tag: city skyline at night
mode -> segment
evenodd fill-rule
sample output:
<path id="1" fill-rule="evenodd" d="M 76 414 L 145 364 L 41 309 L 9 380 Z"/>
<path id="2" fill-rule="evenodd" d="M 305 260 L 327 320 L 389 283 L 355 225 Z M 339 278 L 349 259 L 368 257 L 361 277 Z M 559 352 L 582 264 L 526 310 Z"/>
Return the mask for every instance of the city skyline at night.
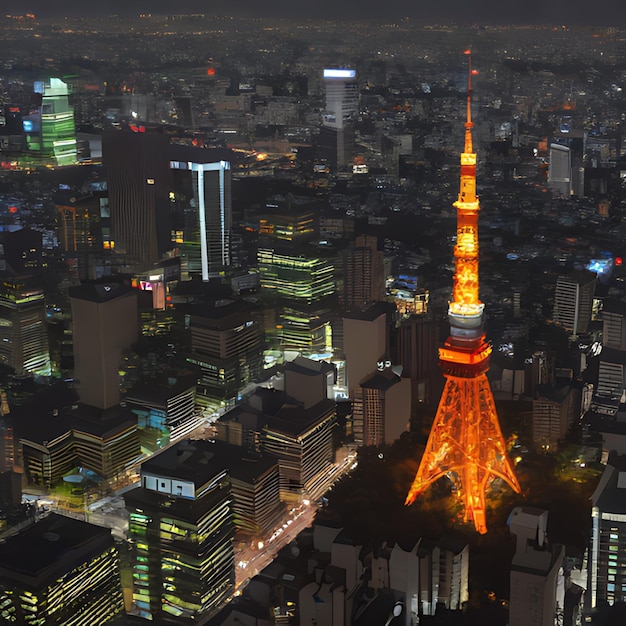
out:
<path id="1" fill-rule="evenodd" d="M 626 601 L 624 500 L 626 445 L 626 38 L 619 22 L 623 12 L 614 2 L 509 5 L 451 0 L 425 6 L 391 3 L 237 4 L 226 16 L 198 1 L 104 2 L 88 8 L 69 0 L 46 4 L 36 1 L 0 16 L 0 280 L 6 291 L 0 323 L 0 622 L 56 624 L 60 597 L 76 590 L 101 601 L 76 618 L 102 614 L 102 624 L 301 625 L 467 626 L 609 626 Z M 21 562 L 15 555 L 34 536 L 40 553 Z"/>
<path id="2" fill-rule="evenodd" d="M 606 25 L 622 24 L 625 18 L 619 0 L 602 0 L 592 5 L 581 0 L 566 2 L 562 0 L 549 0 L 543 3 L 517 4 L 504 4 L 489 0 L 475 0 L 468 2 L 457 0 L 444 0 L 438 3 L 420 3 L 410 4 L 396 0 L 382 4 L 373 0 L 357 3 L 345 2 L 339 5 L 323 0 L 307 5 L 296 5 L 285 0 L 272 0 L 261 6 L 257 3 L 245 0 L 226 10 L 220 7 L 210 6 L 200 0 L 183 0 L 174 4 L 169 0 L 133 0 L 127 3 L 120 0 L 106 0 L 98 4 L 87 7 L 76 0 L 59 0 L 52 5 L 39 0 L 30 0 L 24 11 L 47 17 L 82 17 L 87 16 L 155 14 L 201 14 L 243 17 L 274 17 L 330 20 L 335 19 L 347 19 L 356 14 L 361 19 L 388 19 L 411 18 L 421 22 L 489 24 Z"/>

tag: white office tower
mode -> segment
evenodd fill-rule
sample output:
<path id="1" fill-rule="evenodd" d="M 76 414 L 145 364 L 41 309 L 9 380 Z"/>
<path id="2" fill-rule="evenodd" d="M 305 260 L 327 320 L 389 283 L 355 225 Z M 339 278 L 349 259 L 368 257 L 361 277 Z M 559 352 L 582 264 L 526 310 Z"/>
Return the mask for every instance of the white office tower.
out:
<path id="1" fill-rule="evenodd" d="M 555 292 L 555 298 L 553 318 L 555 323 L 561 326 L 571 335 L 575 336 L 586 332 L 588 323 L 592 320 L 593 302 L 597 277 L 595 273 L 587 270 L 575 270 L 566 275 L 558 276 Z"/>
<path id="2" fill-rule="evenodd" d="M 556 615 L 563 612 L 564 604 L 564 579 L 562 567 L 565 549 L 561 544 L 549 545 L 546 534 L 548 511 L 531 507 L 516 507 L 512 512 L 508 521 L 510 531 L 516 538 L 516 548 L 511 567 L 510 590 L 509 626 L 554 626 Z"/>
<path id="3" fill-rule="evenodd" d="M 324 69 L 323 74 L 326 93 L 326 109 L 323 122 L 325 126 L 341 129 L 345 127 L 352 119 L 358 111 L 358 102 L 359 98 L 358 85 L 356 81 L 356 71 L 351 69 Z"/>
<path id="4" fill-rule="evenodd" d="M 550 145 L 548 179 L 548 186 L 553 192 L 566 198 L 570 196 L 572 191 L 572 172 L 571 151 L 569 147 L 554 143 Z"/>
<path id="5" fill-rule="evenodd" d="M 213 277 L 220 276 L 231 264 L 230 244 L 232 216 L 231 201 L 231 170 L 229 161 L 221 161 L 209 163 L 170 161 L 170 169 L 175 170 L 190 171 L 192 190 L 188 206 L 184 208 L 182 223 L 178 223 L 172 238 L 181 251 L 181 272 L 185 278 L 189 278 L 194 274 L 199 274 L 204 282 Z"/>
<path id="6" fill-rule="evenodd" d="M 354 150 L 354 141 L 353 120 L 358 112 L 359 93 L 355 70 L 349 69 L 324 69 L 323 74 L 326 96 L 326 104 L 319 141 L 322 157 L 326 159 L 333 168 L 347 166 L 351 160 Z"/>

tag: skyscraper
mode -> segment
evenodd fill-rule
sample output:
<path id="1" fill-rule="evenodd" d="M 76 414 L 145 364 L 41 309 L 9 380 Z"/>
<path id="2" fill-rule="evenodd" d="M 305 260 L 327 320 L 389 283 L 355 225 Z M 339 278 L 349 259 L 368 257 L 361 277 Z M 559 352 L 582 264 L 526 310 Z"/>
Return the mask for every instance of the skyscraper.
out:
<path id="1" fill-rule="evenodd" d="M 132 543 L 133 569 L 133 600 L 142 617 L 158 622 L 186 623 L 207 618 L 231 594 L 235 580 L 233 541 L 234 532 L 231 484 L 224 456 L 216 457 L 216 447 L 208 441 L 190 441 L 186 440 L 153 456 L 141 465 L 141 485 L 123 495 L 129 514 L 129 532 Z"/>
<path id="2" fill-rule="evenodd" d="M 554 321 L 561 326 L 571 334 L 576 335 L 586 332 L 588 324 L 592 316 L 593 299 L 597 277 L 595 273 L 587 270 L 575 270 L 568 274 L 559 276 L 556 284 L 554 308 Z"/>
<path id="3" fill-rule="evenodd" d="M 223 300 L 209 306 L 202 306 L 190 310 L 187 316 L 191 337 L 191 355 L 188 361 L 200 368 L 197 402 L 204 404 L 227 405 L 234 403 L 239 392 L 247 385 L 258 380 L 262 365 L 262 335 L 256 312 L 251 304 L 244 301 Z"/>
<path id="4" fill-rule="evenodd" d="M 344 306 L 348 308 L 354 307 L 363 309 L 376 301 L 383 300 L 385 296 L 384 252 L 379 249 L 378 238 L 374 236 L 361 235 L 356 238 L 355 245 L 346 252 L 344 267 L 344 280 L 343 284 Z"/>
<path id="5" fill-rule="evenodd" d="M 172 241 L 181 251 L 181 272 L 184 278 L 190 278 L 193 274 L 200 275 L 203 281 L 208 281 L 210 277 L 218 276 L 231 266 L 230 242 L 232 217 L 231 198 L 231 171 L 229 162 L 222 160 L 215 162 L 170 161 L 170 168 L 176 172 L 188 172 L 186 179 L 179 184 L 182 189 L 174 189 L 175 208 L 171 236 Z M 197 151 L 204 154 L 211 151 Z"/>
<path id="6" fill-rule="evenodd" d="M 396 346 L 398 362 L 403 366 L 402 375 L 411 379 L 413 386 L 413 397 L 417 400 L 423 402 L 429 399 L 435 376 L 439 376 L 436 366 L 436 346 L 439 334 L 439 320 L 428 314 L 420 314 L 401 320 L 396 336 L 397 342 Z"/>
<path id="7" fill-rule="evenodd" d="M 323 122 L 325 126 L 340 129 L 345 128 L 358 111 L 359 94 L 356 79 L 356 71 L 352 69 L 344 69 L 328 68 L 323 70 L 323 75 L 326 94 L 326 104 Z"/>
<path id="8" fill-rule="evenodd" d="M 500 428 L 494 401 L 487 376 L 491 347 L 486 340 L 483 328 L 483 315 L 484 305 L 479 298 L 478 261 L 478 214 L 480 207 L 476 192 L 476 157 L 472 142 L 471 97 L 471 51 L 466 51 L 468 58 L 468 87 L 464 150 L 461 156 L 460 191 L 455 206 L 457 210 L 457 234 L 454 255 L 456 261 L 452 301 L 449 305 L 450 336 L 439 351 L 439 359 L 446 381 L 425 451 L 415 478 L 406 499 L 406 504 L 411 504 L 428 486 L 444 476 L 451 478 L 457 486 L 465 507 L 465 522 L 472 520 L 478 533 L 486 533 L 486 490 L 494 477 L 502 478 L 518 493 L 520 488 L 512 468 Z"/>
<path id="9" fill-rule="evenodd" d="M 611 452 L 605 470 L 592 497 L 592 532 L 588 566 L 589 583 L 588 587 L 591 607 L 595 608 L 605 602 L 612 604 L 626 601 L 626 560 L 623 547 L 626 539 L 626 456 Z"/>
<path id="10" fill-rule="evenodd" d="M 323 157 L 327 158 L 333 167 L 341 167 L 347 165 L 352 157 L 354 138 L 353 119 L 358 111 L 358 100 L 359 96 L 358 85 L 356 81 L 356 71 L 352 69 L 330 69 L 323 70 L 323 75 L 326 92 L 326 109 L 324 113 L 319 143 Z"/>
<path id="11" fill-rule="evenodd" d="M 572 189 L 572 174 L 571 151 L 569 147 L 560 144 L 552 143 L 550 146 L 549 158 L 548 185 L 555 193 L 566 198 L 570 197 Z"/>
<path id="12" fill-rule="evenodd" d="M 56 165 L 71 165 L 77 162 L 77 153 L 74 116 L 73 109 L 69 103 L 69 86 L 59 78 L 50 78 L 47 82 L 41 81 L 35 81 L 34 92 L 41 95 L 41 101 L 40 120 L 31 115 L 24 119 L 24 128 L 27 133 L 29 150 L 38 150 L 43 156 L 51 157 Z"/>
<path id="13" fill-rule="evenodd" d="M 271 248 L 259 248 L 257 255 L 258 260 L 261 286 L 267 293 L 272 293 L 300 304 L 311 304 L 335 293 L 334 267 L 332 262 L 323 258 L 310 256 L 296 252 Z"/>
<path id="14" fill-rule="evenodd" d="M 390 365 L 386 366 L 381 365 L 378 369 L 363 380 L 353 398 L 354 426 L 355 433 L 362 431 L 363 435 L 362 441 L 363 445 L 380 445 L 393 443 L 409 426 L 411 409 L 411 384 L 409 379 L 400 377 Z M 359 405 L 358 412 L 362 414 L 362 426 L 356 423 L 357 407 L 354 405 Z"/>
<path id="15" fill-rule="evenodd" d="M 531 507 L 515 507 L 509 517 L 508 523 L 511 534 L 516 537 L 516 549 L 511 566 L 509 622 L 510 626 L 546 626 L 558 623 L 555 618 L 558 613 L 562 614 L 564 606 L 563 562 L 566 548 L 560 544 L 549 544 L 546 534 L 548 511 Z"/>
<path id="16" fill-rule="evenodd" d="M 30 275 L 3 279 L 0 286 L 0 360 L 13 368 L 18 375 L 31 374 L 49 376 L 51 369 L 43 290 Z"/>
<path id="17" fill-rule="evenodd" d="M 75 366 L 75 376 L 78 382 L 80 399 L 84 403 L 100 409 L 108 409 L 118 404 L 120 396 L 119 381 L 119 369 L 123 350 L 130 347 L 137 339 L 138 329 L 137 294 L 135 290 L 120 284 L 84 284 L 69 289 L 72 311 Z"/>
<path id="18" fill-rule="evenodd" d="M 108 187 L 111 225 L 110 240 L 104 244 L 126 257 L 129 264 L 137 271 L 148 269 L 170 248 L 170 227 L 168 194 L 170 183 L 170 174 L 168 166 L 168 135 L 154 131 L 142 132 L 127 129 L 107 132 L 103 134 L 103 159 Z"/>

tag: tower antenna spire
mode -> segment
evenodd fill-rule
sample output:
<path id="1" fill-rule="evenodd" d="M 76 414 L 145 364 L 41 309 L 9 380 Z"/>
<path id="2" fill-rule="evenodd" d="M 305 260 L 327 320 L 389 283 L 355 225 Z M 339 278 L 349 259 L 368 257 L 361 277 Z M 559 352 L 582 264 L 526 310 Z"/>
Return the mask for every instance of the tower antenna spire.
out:
<path id="1" fill-rule="evenodd" d="M 478 215 L 480 208 L 476 190 L 476 156 L 472 146 L 471 93 L 471 79 L 473 72 L 471 61 L 471 51 L 467 50 L 468 62 L 468 86 L 464 152 L 460 159 L 460 186 L 458 198 L 454 205 L 457 211 L 456 244 L 454 248 L 455 266 L 452 297 L 448 311 L 450 334 L 443 347 L 439 348 L 439 363 L 446 381 L 426 447 L 418 471 L 404 503 L 409 505 L 434 482 L 446 475 L 454 482 L 465 509 L 465 521 L 473 521 L 477 532 L 486 533 L 486 491 L 494 478 L 501 478 L 518 494 L 520 487 L 510 462 L 499 424 L 494 400 L 486 374 L 492 349 L 485 336 L 483 328 L 483 315 L 484 305 L 479 299 Z"/>
<path id="2" fill-rule="evenodd" d="M 464 153 L 473 153 L 472 136 L 471 131 L 473 127 L 473 124 L 471 116 L 472 83 L 472 76 L 474 71 L 472 68 L 472 54 L 470 49 L 468 49 L 463 52 L 467 56 L 468 64 L 467 89 L 466 122 L 465 123 L 465 140 Z"/>

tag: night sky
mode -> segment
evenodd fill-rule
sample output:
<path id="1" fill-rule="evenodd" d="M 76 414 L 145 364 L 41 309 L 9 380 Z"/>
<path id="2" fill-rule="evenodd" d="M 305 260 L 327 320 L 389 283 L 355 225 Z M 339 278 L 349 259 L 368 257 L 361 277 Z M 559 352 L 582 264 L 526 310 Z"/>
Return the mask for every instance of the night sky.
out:
<path id="1" fill-rule="evenodd" d="M 431 22 L 483 23 L 504 24 L 516 23 L 527 24 L 584 24 L 609 26 L 613 25 L 626 26 L 626 2 L 622 0 L 381 0 L 258 0 L 236 0 L 232 2 L 205 0 L 27 0 L 4 7 L 3 12 L 20 13 L 29 10 L 41 17 L 100 15 L 116 14 L 123 15 L 135 15 L 146 11 L 155 14 L 182 13 L 203 13 L 211 15 L 226 15 L 270 17 L 280 16 L 331 19 L 362 18 L 384 18 L 395 19 L 405 16 Z"/>

